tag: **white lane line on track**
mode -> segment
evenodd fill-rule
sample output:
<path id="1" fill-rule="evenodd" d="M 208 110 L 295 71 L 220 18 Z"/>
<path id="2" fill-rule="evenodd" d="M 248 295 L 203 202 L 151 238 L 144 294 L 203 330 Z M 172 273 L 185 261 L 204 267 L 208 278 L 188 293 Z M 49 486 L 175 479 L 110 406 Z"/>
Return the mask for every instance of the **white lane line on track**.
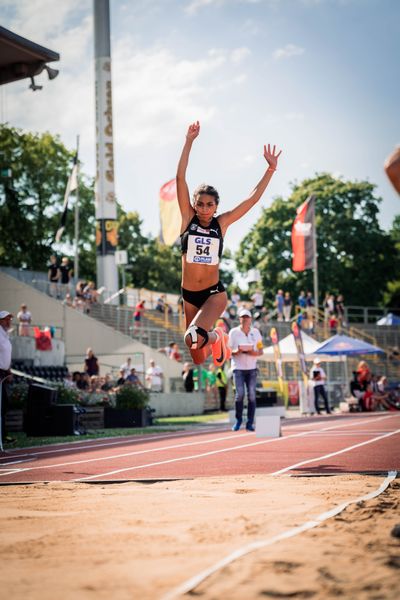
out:
<path id="1" fill-rule="evenodd" d="M 215 450 L 195 455 L 164 460 L 131 467 L 127 467 L 104 473 L 68 480 L 73 482 L 86 481 L 98 478 L 113 475 L 124 472 L 138 470 L 171 463 L 197 459 L 217 454 L 228 452 L 235 450 L 262 445 L 269 443 L 279 443 L 291 439 L 310 435 L 312 432 L 307 431 L 279 438 L 275 438 L 254 442 L 247 444 L 242 444 L 228 448 L 224 448 L 219 450 Z M 340 427 L 347 427 L 357 425 L 353 422 L 342 425 L 337 424 L 326 428 L 321 429 L 321 431 L 333 429 Z M 373 420 L 378 421 L 389 417 L 385 416 Z M 166 448 L 170 449 L 171 447 Z"/>
<path id="2" fill-rule="evenodd" d="M 223 437 L 203 440 L 192 442 L 186 442 L 172 446 L 166 446 L 159 448 L 152 448 L 145 450 L 132 451 L 132 452 L 88 459 L 83 459 L 76 461 L 71 461 L 50 465 L 40 465 L 32 467 L 28 467 L 24 470 L 33 470 L 60 467 L 78 464 L 94 462 L 98 461 L 111 460 L 125 457 L 171 449 L 214 442 L 238 437 L 237 433 L 232 434 L 230 430 L 223 429 L 216 432 L 222 431 L 228 434 Z M 147 441 L 156 442 L 164 438 L 171 439 L 171 437 L 166 435 L 149 439 L 146 435 L 138 440 L 134 439 L 133 441 Z M 31 454 L 31 456 L 37 457 L 32 460 L 38 460 L 45 453 Z M 307 427 L 321 424 L 321 422 L 307 423 Z M 291 429 L 304 429 L 302 425 L 289 427 Z M 9 461 L 1 464 L 3 467 L 14 463 Z M 95 449 L 110 445 L 100 443 Z M 204 432 L 203 430 L 198 432 L 192 432 L 192 435 L 199 435 Z M 351 423 L 344 423 L 342 427 L 349 427 Z M 210 433 L 215 432 L 215 429 L 211 429 L 205 432 Z M 356 423 L 357 426 L 362 421 L 358 420 Z M 339 426 L 337 421 L 335 427 Z M 249 433 L 243 435 L 253 435 Z M 90 445 L 90 450 L 94 447 Z M 73 450 L 77 450 L 74 446 Z M 15 459 L 15 455 L 11 458 Z M 316 433 L 314 432 L 306 432 L 309 433 Z M 175 434 L 172 439 L 176 437 Z M 383 418 L 382 415 L 379 419 Z"/>
<path id="3" fill-rule="evenodd" d="M 328 519 L 337 515 L 347 508 L 349 505 L 372 499 L 384 492 L 397 475 L 397 471 L 389 471 L 385 479 L 379 488 L 365 495 L 350 500 L 334 507 L 330 510 L 317 516 L 314 521 L 308 521 L 303 524 L 266 539 L 256 541 L 241 547 L 202 572 L 186 581 L 182 584 L 164 595 L 161 600 L 173 600 L 191 592 L 210 576 L 236 560 L 252 552 L 272 545 L 282 540 L 290 538 L 300 534 L 317 526 Z"/>
<path id="4" fill-rule="evenodd" d="M 121 445 L 133 442 L 148 441 L 156 441 L 162 439 L 168 439 L 176 437 L 199 435 L 205 433 L 209 433 L 226 431 L 226 428 L 218 428 L 212 427 L 196 431 L 188 431 L 182 430 L 161 435 L 157 434 L 150 434 L 142 436 L 135 436 L 120 438 L 111 442 L 99 442 L 96 440 L 87 440 L 83 442 L 84 445 L 79 446 L 79 442 L 71 442 L 69 446 L 62 448 L 54 448 L 46 450 L 39 448 L 35 451 L 31 452 L 26 452 L 22 454 L 10 454 L 10 459 L 34 456 L 42 456 L 48 454 L 54 454 L 79 450 L 88 450 L 106 447 Z M 7 457 L 0 457 L 0 460 Z M 0 463 L 3 464 L 10 464 L 8 463 Z"/>
<path id="5" fill-rule="evenodd" d="M 173 449 L 177 449 L 192 446 L 228 440 L 233 438 L 237 439 L 237 434 L 230 433 L 230 435 L 226 435 L 222 437 L 210 439 L 171 445 L 157 448 L 153 448 L 142 450 L 138 450 L 126 453 L 93 458 L 48 465 L 40 465 L 21 469 L 21 471 L 29 471 L 43 469 L 55 468 L 85 463 L 97 462 L 116 459 L 162 451 Z M 249 433 L 245 436 L 250 436 L 253 434 Z"/>
<path id="6" fill-rule="evenodd" d="M 384 434 L 374 438 L 348 447 L 335 452 L 330 453 L 316 458 L 310 459 L 305 460 L 270 474 L 274 476 L 283 474 L 284 473 L 297 468 L 306 464 L 327 459 L 344 453 L 352 450 L 369 444 L 400 433 L 400 429 L 390 432 Z"/>

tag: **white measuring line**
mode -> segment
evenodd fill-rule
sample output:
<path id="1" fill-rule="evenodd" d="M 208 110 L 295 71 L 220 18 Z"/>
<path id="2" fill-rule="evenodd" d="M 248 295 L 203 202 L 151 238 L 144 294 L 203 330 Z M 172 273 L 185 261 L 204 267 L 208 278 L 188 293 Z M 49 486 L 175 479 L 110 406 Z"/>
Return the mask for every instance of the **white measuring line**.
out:
<path id="1" fill-rule="evenodd" d="M 338 455 L 369 444 L 374 442 L 400 433 L 400 429 L 390 432 L 384 434 L 374 438 L 348 447 L 335 452 L 330 453 L 316 458 L 310 459 L 305 460 L 295 464 L 272 473 L 270 475 L 277 476 L 275 475 L 280 475 L 288 471 L 293 470 L 303 465 L 319 461 Z"/>
<path id="2" fill-rule="evenodd" d="M 279 438 L 272 438 L 251 443 L 211 451 L 199 454 L 159 461 L 142 465 L 138 465 L 131 467 L 127 467 L 104 473 L 84 477 L 70 480 L 76 482 L 83 481 L 87 481 L 101 477 L 104 477 L 124 472 L 137 470 L 183 461 L 201 458 L 213 455 L 265 444 L 282 442 L 294 438 L 308 436 L 313 432 L 307 431 Z M 321 429 L 321 431 L 333 429 L 339 427 L 347 427 L 354 426 L 358 423 L 353 422 L 342 425 L 337 424 L 326 428 Z M 374 419 L 376 421 L 384 419 L 389 417 L 385 416 Z M 196 444 L 195 443 L 191 444 L 182 445 L 183 447 Z M 170 446 L 165 449 L 174 449 Z M 151 450 L 142 452 L 151 452 Z M 357 422 L 362 424 L 362 421 Z"/>
<path id="3" fill-rule="evenodd" d="M 349 505 L 374 498 L 382 493 L 396 477 L 398 471 L 389 471 L 387 476 L 378 489 L 363 496 L 345 502 L 319 515 L 312 521 L 308 521 L 301 525 L 266 539 L 260 540 L 246 545 L 233 552 L 210 567 L 197 575 L 191 578 L 176 588 L 164 595 L 161 600 L 171 600 L 188 593 L 192 591 L 207 578 L 234 561 L 256 550 L 270 546 L 279 541 L 290 538 L 313 528 L 321 524 L 321 523 L 345 510 Z"/>
<path id="4" fill-rule="evenodd" d="M 79 450 L 88 450 L 126 444 L 131 442 L 150 441 L 155 441 L 177 437 L 199 435 L 205 433 L 210 433 L 222 431 L 226 431 L 226 428 L 213 428 L 206 428 L 196 431 L 188 431 L 182 430 L 161 435 L 156 434 L 150 434 L 142 436 L 125 436 L 116 440 L 113 438 L 106 438 L 111 439 L 115 441 L 105 442 L 98 442 L 98 440 L 87 440 L 83 442 L 83 445 L 77 445 L 82 442 L 72 442 L 66 447 L 54 449 L 54 445 L 52 445 L 52 449 L 47 449 L 37 448 L 36 451 L 30 452 L 25 452 L 21 454 L 11 454 L 9 455 L 11 459 L 32 456 L 40 456 L 48 454 L 54 454 L 74 451 Z M 13 464 L 9 462 L 1 463 L 0 464 Z M 0 457 L 0 460 L 7 457 Z M 62 445 L 66 445 L 65 441 Z"/>

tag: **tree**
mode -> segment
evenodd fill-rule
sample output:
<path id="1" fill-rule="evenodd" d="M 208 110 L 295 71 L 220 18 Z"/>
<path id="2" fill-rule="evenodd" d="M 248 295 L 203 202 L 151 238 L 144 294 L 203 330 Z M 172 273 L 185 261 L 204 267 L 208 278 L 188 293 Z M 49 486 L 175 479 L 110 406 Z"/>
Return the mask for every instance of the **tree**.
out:
<path id="1" fill-rule="evenodd" d="M 390 233 L 391 238 L 394 244 L 396 251 L 395 261 L 393 263 L 392 275 L 397 275 L 397 279 L 392 279 L 387 283 L 387 287 L 384 296 L 385 305 L 395 310 L 397 314 L 400 314 L 400 279 L 399 275 L 400 271 L 400 215 L 397 215 L 394 219 Z"/>
<path id="2" fill-rule="evenodd" d="M 50 254 L 54 252 L 54 237 L 59 226 L 66 184 L 72 167 L 73 152 L 68 151 L 57 136 L 48 133 L 36 134 L 0 125 L 1 167 L 12 169 L 12 179 L 2 179 L 3 192 L 0 196 L 0 227 L 2 234 L 0 238 L 0 263 L 7 266 L 22 267 L 34 270 L 45 270 Z M 82 176 L 80 188 L 80 245 L 84 274 L 93 278 L 95 271 L 94 262 L 92 268 L 84 255 L 94 251 L 94 224 L 93 181 Z M 71 245 L 74 233 L 73 219 L 68 219 L 62 242 Z"/>
<path id="3" fill-rule="evenodd" d="M 276 198 L 269 209 L 264 209 L 260 219 L 241 243 L 236 259 L 239 270 L 243 272 L 255 267 L 261 271 L 263 288 L 271 293 L 271 299 L 278 288 L 282 288 L 296 298 L 301 289 L 312 289 L 312 270 L 296 273 L 291 270 L 291 231 L 297 207 L 311 194 L 316 194 L 316 218 L 319 286 L 321 294 L 327 292 L 343 294 L 348 305 L 375 305 L 381 301 L 387 282 L 391 279 L 396 251 L 392 237 L 380 228 L 377 218 L 381 199 L 374 195 L 374 185 L 368 182 L 347 182 L 327 174 L 320 174 L 295 186 L 289 199 Z"/>

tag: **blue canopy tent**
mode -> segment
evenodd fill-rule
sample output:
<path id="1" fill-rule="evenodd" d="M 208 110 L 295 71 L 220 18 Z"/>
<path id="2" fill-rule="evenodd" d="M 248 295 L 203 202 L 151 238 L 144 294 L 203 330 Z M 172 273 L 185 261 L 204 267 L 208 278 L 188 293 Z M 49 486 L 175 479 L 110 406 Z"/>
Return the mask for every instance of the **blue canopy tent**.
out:
<path id="1" fill-rule="evenodd" d="M 378 347 L 368 343 L 362 340 L 344 335 L 337 334 L 324 342 L 313 352 L 316 354 L 341 355 L 378 354 L 385 354 L 385 351 Z"/>
<path id="2" fill-rule="evenodd" d="M 348 374 L 347 360 L 345 357 L 349 356 L 371 354 L 385 354 L 385 352 L 380 348 L 356 338 L 352 338 L 348 336 L 337 334 L 322 343 L 314 352 L 315 354 L 336 355 L 340 355 L 345 361 L 346 381 L 349 381 Z"/>
<path id="3" fill-rule="evenodd" d="M 377 321 L 377 325 L 379 326 L 388 325 L 400 325 L 400 317 L 391 313 L 389 313 Z"/>

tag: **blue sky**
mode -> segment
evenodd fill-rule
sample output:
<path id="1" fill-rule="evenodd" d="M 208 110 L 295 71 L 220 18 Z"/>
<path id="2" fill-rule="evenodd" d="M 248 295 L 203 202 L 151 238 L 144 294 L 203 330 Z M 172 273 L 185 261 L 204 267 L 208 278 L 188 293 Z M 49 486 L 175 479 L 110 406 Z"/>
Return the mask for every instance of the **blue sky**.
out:
<path id="1" fill-rule="evenodd" d="M 368 180 L 377 185 L 377 194 L 383 198 L 380 220 L 386 230 L 400 211 L 400 200 L 383 173 L 383 161 L 400 142 L 400 121 L 399 114 L 400 80 L 399 76 L 400 4 L 397 0 L 147 0 L 125 1 L 110 0 L 112 40 L 115 170 L 117 197 L 126 210 L 137 210 L 143 220 L 143 233 L 159 234 L 158 193 L 160 186 L 173 177 L 188 123 L 199 119 L 203 128 L 194 146 L 187 176 L 191 190 L 202 181 L 216 186 L 221 195 L 221 210 L 230 209 L 249 193 L 264 171 L 263 143 L 273 142 L 283 149 L 279 168 L 260 204 L 227 232 L 226 246 L 234 250 L 260 214 L 260 206 L 269 206 L 275 196 L 289 196 L 292 184 L 324 171 L 353 180 Z M 91 176 L 95 171 L 93 29 L 92 0 L 13 0 L 0 0 L 1 25 L 61 54 L 59 78 L 49 82 L 45 73 L 37 78 L 44 90 L 32 93 L 28 80 L 0 87 L 0 117 L 14 127 L 57 134 L 71 150 L 79 133 L 83 170 Z"/>

